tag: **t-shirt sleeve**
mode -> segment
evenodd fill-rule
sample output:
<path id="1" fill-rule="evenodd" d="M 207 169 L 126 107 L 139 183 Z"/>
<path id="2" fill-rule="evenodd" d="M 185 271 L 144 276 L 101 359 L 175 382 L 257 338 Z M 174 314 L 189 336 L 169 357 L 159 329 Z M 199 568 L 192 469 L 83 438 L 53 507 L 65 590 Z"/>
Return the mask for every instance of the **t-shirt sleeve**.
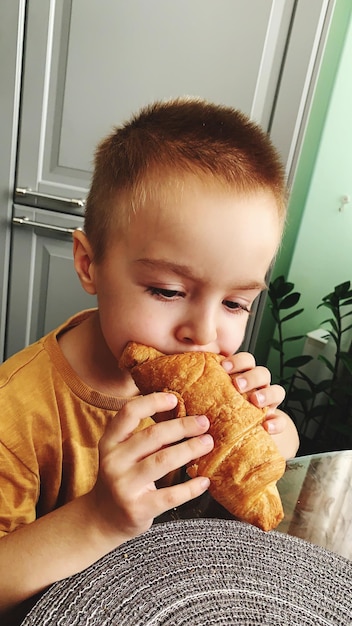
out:
<path id="1" fill-rule="evenodd" d="M 0 491 L 0 536 L 11 532 L 20 526 L 27 524 L 35 520 L 36 516 L 36 505 L 39 493 L 39 483 L 38 478 L 13 451 L 10 450 L 4 443 L 0 442 L 0 466 L 1 470 Z"/>

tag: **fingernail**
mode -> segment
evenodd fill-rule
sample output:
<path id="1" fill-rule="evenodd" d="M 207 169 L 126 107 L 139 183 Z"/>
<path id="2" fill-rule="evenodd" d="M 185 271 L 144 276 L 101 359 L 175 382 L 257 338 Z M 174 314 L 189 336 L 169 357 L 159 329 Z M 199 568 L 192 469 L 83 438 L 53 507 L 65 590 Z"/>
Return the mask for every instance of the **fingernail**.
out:
<path id="1" fill-rule="evenodd" d="M 264 394 L 260 392 L 256 392 L 256 398 L 259 406 L 263 406 L 265 402 L 265 396 Z"/>
<path id="2" fill-rule="evenodd" d="M 241 392 L 245 391 L 246 387 L 247 387 L 247 383 L 246 379 L 242 378 L 236 378 L 236 383 L 238 387 Z"/>
<path id="3" fill-rule="evenodd" d="M 200 481 L 200 483 L 203 489 L 205 490 L 209 487 L 210 483 L 210 482 L 209 478 L 205 477 L 202 477 Z"/>
<path id="4" fill-rule="evenodd" d="M 203 427 L 209 426 L 209 422 L 208 418 L 204 415 L 199 415 L 195 417 L 200 426 Z"/>
<path id="5" fill-rule="evenodd" d="M 178 401 L 177 397 L 175 395 L 171 394 L 167 394 L 167 398 L 169 403 L 171 407 L 175 407 L 177 405 Z"/>
<path id="6" fill-rule="evenodd" d="M 268 419 L 265 423 L 265 427 L 266 431 L 270 434 L 274 434 L 275 432 L 275 427 L 273 423 L 269 420 Z"/>
<path id="7" fill-rule="evenodd" d="M 211 435 L 205 434 L 206 435 L 201 435 L 199 438 L 204 445 L 207 446 L 213 445 L 213 439 Z"/>
<path id="8" fill-rule="evenodd" d="M 233 366 L 232 362 L 230 361 L 223 361 L 221 362 L 223 369 L 224 367 L 225 371 L 230 372 L 232 370 Z"/>

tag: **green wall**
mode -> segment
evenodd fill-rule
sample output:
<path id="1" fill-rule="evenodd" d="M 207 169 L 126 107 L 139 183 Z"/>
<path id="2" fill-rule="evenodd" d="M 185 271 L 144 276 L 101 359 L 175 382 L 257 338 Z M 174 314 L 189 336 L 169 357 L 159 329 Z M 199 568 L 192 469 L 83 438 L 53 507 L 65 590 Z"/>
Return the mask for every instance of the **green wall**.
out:
<path id="1" fill-rule="evenodd" d="M 273 277 L 283 274 L 294 283 L 297 290 L 302 293 L 301 302 L 305 312 L 293 320 L 289 329 L 289 335 L 304 334 L 319 327 L 326 316 L 326 309 L 317 309 L 318 302 L 338 283 L 352 279 L 352 21 L 352 0 L 337 0 L 322 63 L 298 166 L 291 193 L 286 231 L 281 249 L 274 268 Z M 270 312 L 266 305 L 255 352 L 257 361 L 275 369 L 275 356 L 270 352 L 269 343 L 275 329 Z M 339 211 L 340 197 L 346 194 L 351 196 L 351 201 L 342 212 Z"/>

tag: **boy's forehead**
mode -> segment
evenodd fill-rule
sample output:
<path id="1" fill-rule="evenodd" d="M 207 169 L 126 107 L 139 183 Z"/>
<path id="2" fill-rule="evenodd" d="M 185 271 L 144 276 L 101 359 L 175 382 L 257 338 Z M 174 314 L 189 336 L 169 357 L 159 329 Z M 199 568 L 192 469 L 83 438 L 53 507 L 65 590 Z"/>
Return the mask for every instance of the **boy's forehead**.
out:
<path id="1" fill-rule="evenodd" d="M 193 174 L 183 175 L 175 174 L 174 176 L 168 175 L 157 177 L 153 176 L 147 183 L 132 191 L 131 196 L 131 213 L 129 222 L 133 225 L 133 218 L 139 218 L 145 216 L 167 216 L 178 217 L 175 210 L 189 207 L 190 211 L 195 202 L 212 199 L 218 203 L 219 212 L 225 203 L 219 202 L 219 198 L 233 200 L 232 208 L 235 208 L 238 201 L 246 201 L 250 203 L 252 199 L 257 200 L 258 196 L 264 197 L 271 200 L 272 206 L 279 216 L 280 210 L 277 200 L 271 189 L 260 188 L 256 189 L 252 187 L 247 190 L 240 189 L 235 186 L 217 178 L 202 174 L 197 175 Z M 208 202 L 203 202 L 205 212 Z"/>
<path id="2" fill-rule="evenodd" d="M 125 234 L 126 252 L 140 259 L 163 259 L 175 261 L 191 266 L 207 257 L 217 265 L 222 264 L 223 269 L 227 263 L 238 264 L 239 255 L 246 256 L 250 255 L 255 259 L 264 249 L 264 264 L 269 265 L 279 245 L 282 230 L 275 199 L 272 194 L 263 192 L 246 195 L 217 189 L 202 189 L 185 188 L 181 197 L 171 198 L 161 206 L 157 203 L 150 205 L 148 203 L 135 213 Z"/>

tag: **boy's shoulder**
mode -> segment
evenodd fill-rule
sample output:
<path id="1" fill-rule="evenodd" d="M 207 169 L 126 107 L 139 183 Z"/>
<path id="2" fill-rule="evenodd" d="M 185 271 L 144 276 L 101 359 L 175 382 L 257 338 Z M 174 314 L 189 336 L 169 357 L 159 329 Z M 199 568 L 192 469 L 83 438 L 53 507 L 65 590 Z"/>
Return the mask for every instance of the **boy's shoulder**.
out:
<path id="1" fill-rule="evenodd" d="M 4 389 L 9 384 L 13 384 L 19 379 L 23 380 L 23 376 L 27 376 L 28 373 L 37 369 L 41 356 L 45 356 L 44 343 L 44 337 L 36 342 L 26 347 L 6 360 L 0 367 L 0 389 Z"/>
<path id="2" fill-rule="evenodd" d="M 66 330 L 84 321 L 92 312 L 92 310 L 80 312 L 67 320 L 61 325 L 34 343 L 26 347 L 17 353 L 9 357 L 0 367 L 0 390 L 5 388 L 8 385 L 22 388 L 20 387 L 28 381 L 30 385 L 32 380 L 35 385 L 40 386 L 40 382 L 50 374 L 51 365 L 60 369 L 60 363 L 63 357 L 57 342 L 57 337 Z"/>

